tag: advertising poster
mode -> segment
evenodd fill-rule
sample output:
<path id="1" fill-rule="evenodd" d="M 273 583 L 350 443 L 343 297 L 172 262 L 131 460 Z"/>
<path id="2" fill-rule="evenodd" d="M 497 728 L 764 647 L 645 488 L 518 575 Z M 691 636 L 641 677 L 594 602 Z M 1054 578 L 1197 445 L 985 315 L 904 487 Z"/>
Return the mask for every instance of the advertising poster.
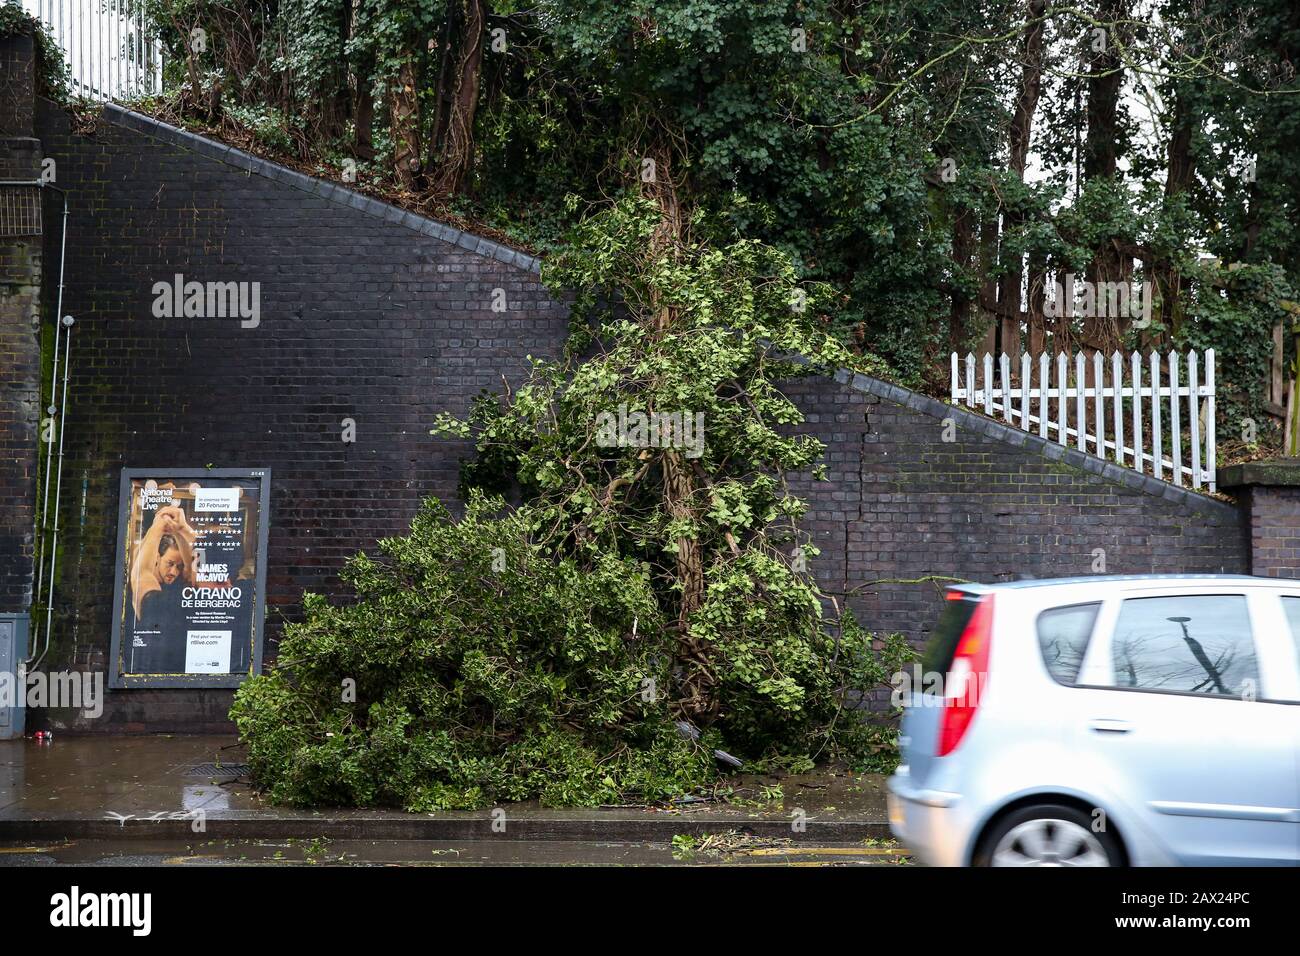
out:
<path id="1" fill-rule="evenodd" d="M 267 472 L 214 469 L 198 473 L 124 472 L 115 620 L 116 686 L 234 686 L 246 675 L 260 671 L 266 517 L 264 506 L 269 484 Z"/>

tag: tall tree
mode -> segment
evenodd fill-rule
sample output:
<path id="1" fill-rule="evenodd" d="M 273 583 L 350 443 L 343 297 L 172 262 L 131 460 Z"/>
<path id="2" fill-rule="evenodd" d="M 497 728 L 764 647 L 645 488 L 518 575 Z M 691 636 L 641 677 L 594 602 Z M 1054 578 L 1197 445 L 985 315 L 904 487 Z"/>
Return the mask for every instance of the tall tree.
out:
<path id="1" fill-rule="evenodd" d="M 1046 0 L 1028 0 L 1026 7 L 1026 28 L 1021 56 L 1022 64 L 1021 77 L 1009 131 L 1009 172 L 1020 182 L 1024 181 L 1034 117 L 1041 90 Z M 1018 254 L 1014 269 L 1006 269 L 999 286 L 998 301 L 1001 324 L 1000 351 L 1017 363 L 1021 344 L 1021 323 L 1020 304 L 1023 273 Z M 1014 232 L 1025 219 L 1023 210 L 1013 206 L 1003 211 L 1003 232 Z M 1004 268 L 1010 264 L 1004 260 Z"/>
<path id="2" fill-rule="evenodd" d="M 1099 0 L 1096 18 L 1086 41 L 1091 53 L 1087 83 L 1086 134 L 1083 162 L 1084 183 L 1110 184 L 1115 182 L 1118 170 L 1118 158 L 1123 145 L 1124 132 L 1120 115 L 1120 96 L 1125 77 L 1124 65 L 1119 55 L 1119 46 L 1129 40 L 1126 22 L 1130 0 Z M 1088 267 L 1087 278 L 1096 290 L 1103 283 L 1128 282 L 1131 275 L 1131 257 L 1125 256 L 1120 247 L 1120 236 L 1103 235 Z M 1082 340 L 1086 347 L 1108 354 L 1119 347 L 1128 322 L 1122 317 L 1099 314 L 1099 309 L 1084 318 Z"/>
<path id="3" fill-rule="evenodd" d="M 438 195 L 454 195 L 462 191 L 474 163 L 474 127 L 479 101 L 487 10 L 484 0 L 449 0 L 442 40 L 438 86 L 435 92 L 435 110 L 430 143 L 431 184 Z"/>

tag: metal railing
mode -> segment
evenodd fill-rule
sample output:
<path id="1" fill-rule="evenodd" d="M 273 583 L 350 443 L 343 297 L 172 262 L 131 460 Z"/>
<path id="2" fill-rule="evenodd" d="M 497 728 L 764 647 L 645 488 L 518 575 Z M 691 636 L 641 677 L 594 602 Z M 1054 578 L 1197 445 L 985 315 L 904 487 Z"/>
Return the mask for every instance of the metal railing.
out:
<path id="1" fill-rule="evenodd" d="M 45 25 L 64 54 L 70 69 L 72 95 L 99 101 L 126 100 L 162 91 L 162 46 L 140 3 L 126 0 L 23 0 L 23 7 Z"/>

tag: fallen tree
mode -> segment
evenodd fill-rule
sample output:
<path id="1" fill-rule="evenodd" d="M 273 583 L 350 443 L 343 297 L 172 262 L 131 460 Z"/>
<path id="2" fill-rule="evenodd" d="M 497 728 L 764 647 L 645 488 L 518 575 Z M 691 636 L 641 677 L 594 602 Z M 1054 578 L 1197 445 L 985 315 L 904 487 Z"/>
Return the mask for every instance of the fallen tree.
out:
<path id="1" fill-rule="evenodd" d="M 883 682 L 911 655 L 902 639 L 887 640 L 881 653 L 810 575 L 818 552 L 799 525 L 807 506 L 787 485 L 788 475 L 816 475 L 823 445 L 798 429 L 803 417 L 781 388 L 793 378 L 855 362 L 817 320 L 829 290 L 801 286 L 787 257 L 750 239 L 714 249 L 661 229 L 661 206 L 651 199 L 628 197 L 578 228 L 568 249 L 546 267 L 546 280 L 558 289 L 576 289 L 569 346 L 560 362 L 534 361 L 529 381 L 508 395 L 480 399 L 466 420 L 443 418 L 434 430 L 474 439 L 479 457 L 463 474 L 468 510 L 459 521 L 431 501 L 406 536 L 382 542 L 379 557 L 357 556 L 346 570 L 357 599 L 337 607 L 309 596 L 304 621 L 288 626 L 275 669 L 240 688 L 234 711 L 257 780 L 278 800 L 434 809 L 537 797 L 551 805 L 662 799 L 715 782 L 717 749 L 767 768 L 806 768 L 819 759 L 861 760 L 880 734 L 852 711 L 858 694 Z M 482 489 L 512 490 L 525 502 L 512 508 Z"/>

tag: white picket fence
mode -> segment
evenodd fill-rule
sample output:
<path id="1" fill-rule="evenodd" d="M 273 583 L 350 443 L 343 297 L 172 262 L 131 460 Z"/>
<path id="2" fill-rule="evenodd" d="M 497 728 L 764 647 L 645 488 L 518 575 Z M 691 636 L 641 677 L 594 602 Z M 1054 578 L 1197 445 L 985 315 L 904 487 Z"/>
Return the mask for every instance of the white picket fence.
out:
<path id="1" fill-rule="evenodd" d="M 1163 357 L 1153 351 L 1147 360 L 1134 351 L 1127 359 L 1116 351 L 1107 362 L 1099 352 L 1091 355 L 1091 366 L 1082 352 L 1073 356 L 1040 354 L 1035 361 L 1027 353 L 1022 356 L 1018 376 L 1013 376 L 1013 364 L 1005 353 L 996 361 L 987 353 L 980 364 L 969 352 L 963 363 L 955 351 L 951 356 L 951 402 L 977 408 L 1037 434 L 1181 486 L 1216 490 L 1215 399 L 1214 350 L 1208 349 L 1202 357 L 1190 350 L 1183 358 L 1175 351 Z M 1184 424 L 1187 432 L 1188 458 L 1184 459 Z"/>
<path id="2" fill-rule="evenodd" d="M 64 53 L 70 69 L 73 95 L 100 101 L 128 99 L 162 91 L 162 47 L 155 31 L 139 4 L 123 0 L 23 0 L 24 9 L 42 21 Z"/>

